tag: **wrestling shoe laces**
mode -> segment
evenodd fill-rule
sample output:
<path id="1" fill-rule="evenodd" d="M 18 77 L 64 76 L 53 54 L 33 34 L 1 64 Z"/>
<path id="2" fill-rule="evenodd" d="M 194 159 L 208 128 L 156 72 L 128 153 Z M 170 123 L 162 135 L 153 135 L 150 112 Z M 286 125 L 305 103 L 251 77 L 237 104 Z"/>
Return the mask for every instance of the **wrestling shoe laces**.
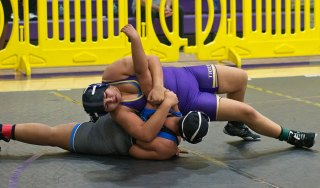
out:
<path id="1" fill-rule="evenodd" d="M 223 132 L 228 135 L 233 136 L 238 136 L 247 141 L 260 141 L 261 139 L 260 135 L 252 133 L 243 123 L 238 122 L 234 123 L 228 122 L 228 124 L 224 127 Z"/>
<path id="2" fill-rule="evenodd" d="M 305 147 L 310 148 L 314 145 L 317 134 L 315 133 L 307 133 L 296 131 L 289 131 L 288 143 L 293 145 L 297 147 Z"/>

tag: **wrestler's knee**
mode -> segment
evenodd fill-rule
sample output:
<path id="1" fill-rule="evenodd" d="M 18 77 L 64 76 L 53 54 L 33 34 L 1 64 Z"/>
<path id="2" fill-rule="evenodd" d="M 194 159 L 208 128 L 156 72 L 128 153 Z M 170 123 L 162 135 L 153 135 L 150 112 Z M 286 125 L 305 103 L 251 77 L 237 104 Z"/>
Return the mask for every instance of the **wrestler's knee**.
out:
<path id="1" fill-rule="evenodd" d="M 56 127 L 51 127 L 47 130 L 49 130 L 47 134 L 47 144 L 50 146 L 56 146 L 57 139 L 60 137 L 59 134 L 59 132 Z"/>
<path id="2" fill-rule="evenodd" d="M 156 151 L 158 154 L 158 160 L 164 160 L 172 158 L 177 152 L 177 146 L 174 142 L 170 141 L 165 141 L 167 142 L 161 142 L 159 145 L 158 143 Z"/>
<path id="3" fill-rule="evenodd" d="M 47 144 L 50 146 L 57 146 L 65 148 L 66 143 L 68 143 L 71 135 L 71 130 L 62 127 L 56 126 L 58 127 L 50 127 L 50 130 L 48 134 L 47 135 Z"/>
<path id="4" fill-rule="evenodd" d="M 239 69 L 238 74 L 238 79 L 240 83 L 241 81 L 241 85 L 247 85 L 248 77 L 248 76 L 247 72 L 241 69 Z"/>
<path id="5" fill-rule="evenodd" d="M 258 112 L 252 107 L 248 105 L 245 105 L 242 109 L 241 113 L 242 115 L 242 120 L 249 121 L 254 121 L 258 116 Z"/>

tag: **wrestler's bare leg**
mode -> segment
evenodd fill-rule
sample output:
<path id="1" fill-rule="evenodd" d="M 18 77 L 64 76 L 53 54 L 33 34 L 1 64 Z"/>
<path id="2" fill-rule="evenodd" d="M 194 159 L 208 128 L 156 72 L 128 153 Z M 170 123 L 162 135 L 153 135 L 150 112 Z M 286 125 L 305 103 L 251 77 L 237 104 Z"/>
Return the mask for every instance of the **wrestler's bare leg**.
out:
<path id="1" fill-rule="evenodd" d="M 247 85 L 247 81 L 248 79 L 247 74 L 244 70 L 237 68 L 225 66 L 222 66 L 216 65 L 216 67 L 218 75 L 218 82 L 219 88 L 218 93 L 221 94 L 227 94 L 227 98 L 243 102 L 244 100 Z"/>
<path id="2" fill-rule="evenodd" d="M 281 126 L 272 121 L 257 111 L 252 107 L 247 104 L 234 100 L 233 100 L 226 98 L 221 98 L 220 100 L 218 112 L 217 120 L 222 121 L 239 121 L 244 123 L 250 127 L 254 131 L 263 135 L 275 138 L 278 138 L 281 132 Z"/>
<path id="3" fill-rule="evenodd" d="M 22 124 L 16 124 L 15 129 L 15 139 L 22 142 L 37 145 L 52 146 L 56 146 L 66 150 L 70 149 L 69 143 L 71 134 L 73 129 L 76 124 L 77 123 L 71 123 L 58 125 L 53 127 L 47 126 L 49 125 L 38 123 L 24 123 Z"/>
<path id="4" fill-rule="evenodd" d="M 238 121 L 243 122 L 256 132 L 266 136 L 276 138 L 282 141 L 286 141 L 290 144 L 294 145 L 298 147 L 305 147 L 309 148 L 314 145 L 317 134 L 313 132 L 309 132 L 307 133 L 299 131 L 291 130 L 282 127 L 278 124 L 269 119 L 247 104 L 241 102 L 226 98 L 221 98 L 218 111 L 217 119 L 222 121 L 227 120 Z"/>
<path id="5" fill-rule="evenodd" d="M 244 99 L 247 85 L 247 81 L 248 79 L 247 74 L 244 70 L 237 68 L 225 66 L 222 66 L 216 65 L 217 72 L 218 76 L 218 80 L 219 88 L 218 93 L 221 94 L 226 94 L 227 98 L 235 100 L 240 102 L 244 102 Z M 225 133 L 232 136 L 238 136 L 244 139 L 244 140 L 257 141 L 261 139 L 262 138 L 258 135 L 253 133 L 243 124 L 244 122 L 237 120 L 231 121 L 229 120 L 228 124 L 226 125 L 224 129 L 224 133 Z"/>

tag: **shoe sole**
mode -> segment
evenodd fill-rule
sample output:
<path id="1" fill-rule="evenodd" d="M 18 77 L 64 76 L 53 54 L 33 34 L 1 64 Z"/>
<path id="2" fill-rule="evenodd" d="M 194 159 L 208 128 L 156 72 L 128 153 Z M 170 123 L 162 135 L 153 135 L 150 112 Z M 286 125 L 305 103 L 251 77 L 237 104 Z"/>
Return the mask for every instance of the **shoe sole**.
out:
<path id="1" fill-rule="evenodd" d="M 245 140 L 246 141 L 261 141 L 261 138 L 257 138 L 247 137 L 239 137 Z"/>
<path id="2" fill-rule="evenodd" d="M 315 145 L 315 141 L 317 136 L 317 133 L 315 133 L 315 134 L 312 145 L 310 146 L 301 146 L 303 147 L 310 148 L 314 146 Z"/>
<path id="3" fill-rule="evenodd" d="M 315 135 L 312 146 L 308 147 L 309 148 L 313 147 L 315 144 L 316 138 L 318 134 L 316 132 Z"/>
<path id="4" fill-rule="evenodd" d="M 247 137 L 236 136 L 239 137 L 246 141 L 261 141 L 261 138 L 257 138 Z M 227 132 L 225 128 L 223 130 L 224 133 L 230 136 L 235 136 L 237 135 L 232 135 Z"/>

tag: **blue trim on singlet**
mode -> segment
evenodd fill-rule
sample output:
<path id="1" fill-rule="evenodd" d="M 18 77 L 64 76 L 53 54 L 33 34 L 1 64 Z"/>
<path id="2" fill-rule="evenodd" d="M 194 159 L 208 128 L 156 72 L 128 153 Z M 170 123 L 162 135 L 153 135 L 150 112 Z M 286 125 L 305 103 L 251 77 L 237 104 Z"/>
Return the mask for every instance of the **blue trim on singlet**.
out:
<path id="1" fill-rule="evenodd" d="M 163 138 L 176 142 L 177 145 L 179 145 L 179 141 L 178 141 L 177 137 L 171 134 L 166 132 L 160 131 L 157 136 Z"/>
<path id="2" fill-rule="evenodd" d="M 155 113 L 157 111 L 154 109 L 145 108 L 139 113 L 140 117 L 143 121 L 147 121 L 147 119 L 149 119 L 151 115 Z M 179 145 L 179 142 L 176 136 L 176 135 L 171 134 L 167 132 L 161 131 L 156 135 L 159 137 L 160 137 L 176 142 L 177 145 Z M 176 112 L 172 110 L 168 111 L 174 116 L 178 117 L 182 117 L 182 113 L 180 112 Z"/>
<path id="3" fill-rule="evenodd" d="M 75 134 L 81 124 L 79 123 L 75 125 L 72 131 L 69 143 L 70 147 L 69 145 L 71 152 L 76 152 L 74 144 L 74 140 Z"/>
<path id="4" fill-rule="evenodd" d="M 140 112 L 139 116 L 140 114 L 140 118 L 144 121 L 148 121 L 146 120 L 149 119 L 151 115 L 155 113 L 156 110 L 154 109 L 145 108 Z"/>
<path id="5" fill-rule="evenodd" d="M 173 116 L 178 117 L 182 117 L 183 116 L 181 112 L 178 112 L 171 110 L 168 112 L 171 113 Z"/>
<path id="6" fill-rule="evenodd" d="M 141 117 L 143 121 L 147 121 L 147 119 L 149 119 L 151 115 L 155 113 L 156 110 L 154 109 L 145 108 L 140 112 L 139 116 L 140 114 L 140 119 Z M 177 117 L 182 117 L 182 113 L 180 112 L 173 111 L 171 108 L 169 112 L 170 113 L 174 116 Z"/>

